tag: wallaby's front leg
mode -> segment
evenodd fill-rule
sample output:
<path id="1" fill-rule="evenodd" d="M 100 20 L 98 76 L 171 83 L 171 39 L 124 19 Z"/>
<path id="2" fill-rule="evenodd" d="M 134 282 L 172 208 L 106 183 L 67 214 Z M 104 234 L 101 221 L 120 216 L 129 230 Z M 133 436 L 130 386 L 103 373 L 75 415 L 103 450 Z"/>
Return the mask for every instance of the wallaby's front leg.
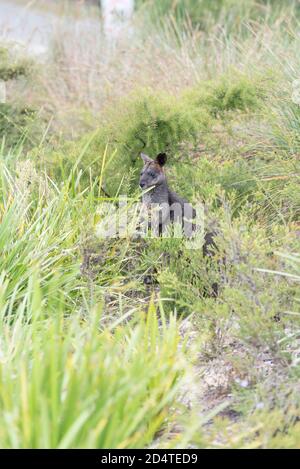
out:
<path id="1" fill-rule="evenodd" d="M 166 228 L 170 222 L 170 211 L 168 203 L 164 203 L 160 204 L 156 203 L 151 205 L 149 212 L 149 228 L 153 237 L 157 237 L 162 235 L 165 232 Z"/>

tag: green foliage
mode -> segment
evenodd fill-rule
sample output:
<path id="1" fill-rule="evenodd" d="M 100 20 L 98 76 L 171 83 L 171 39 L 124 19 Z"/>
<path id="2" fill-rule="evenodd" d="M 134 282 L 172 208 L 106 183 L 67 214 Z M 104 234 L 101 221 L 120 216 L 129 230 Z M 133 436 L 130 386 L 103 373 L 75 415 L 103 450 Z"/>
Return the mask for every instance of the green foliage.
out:
<path id="1" fill-rule="evenodd" d="M 18 104 L 4 103 L 0 103 L 0 140 L 4 139 L 7 147 L 12 147 L 25 140 L 25 138 L 30 132 L 34 126 L 35 112 L 28 106 Z M 6 82 L 20 77 L 29 75 L 32 65 L 31 61 L 16 57 L 6 48 L 0 46 L 0 80 Z"/>
<path id="2" fill-rule="evenodd" d="M 209 265 L 204 263 L 200 251 L 189 252 L 181 241 L 155 240 L 149 246 L 149 252 L 143 257 L 144 267 L 152 268 L 156 273 L 160 286 L 162 298 L 167 307 L 191 318 L 197 323 L 201 346 L 202 361 L 215 369 L 216 383 L 210 381 L 210 393 L 217 396 L 225 392 L 235 397 L 230 412 L 237 417 L 232 420 L 218 417 L 212 426 L 208 445 L 215 445 L 217 435 L 222 441 L 217 446 L 236 448 L 248 447 L 270 448 L 279 446 L 296 447 L 299 443 L 298 427 L 294 425 L 299 417 L 299 365 L 296 351 L 298 347 L 297 337 L 299 324 L 299 238 L 294 233 L 274 225 L 272 233 L 250 222 L 247 215 L 232 221 L 228 207 L 224 207 L 224 213 L 219 212 L 219 234 L 217 238 L 218 253 Z M 204 294 L 204 288 L 209 294 L 209 285 L 216 280 L 219 286 L 219 294 L 216 300 Z M 227 388 L 218 387 L 219 375 L 225 374 Z M 274 250 L 279 248 L 296 254 L 274 255 Z M 205 380 L 205 366 L 203 366 L 203 379 Z M 218 362 L 220 355 L 225 362 Z M 193 443 L 197 445 L 197 434 Z"/>
<path id="3" fill-rule="evenodd" d="M 207 125 L 207 116 L 200 116 L 194 109 L 190 109 L 184 105 L 174 97 L 166 94 L 155 94 L 149 91 L 140 91 L 125 99 L 121 102 L 117 112 L 113 112 L 110 116 L 110 120 L 108 130 L 108 140 L 115 141 L 121 146 L 121 150 L 129 155 L 133 161 L 138 157 L 141 150 L 154 154 L 166 148 L 173 150 L 182 141 L 195 138 L 198 129 Z"/>
<path id="4" fill-rule="evenodd" d="M 184 102 L 165 93 L 154 93 L 147 90 L 140 90 L 119 102 L 117 106 L 106 114 L 106 121 L 98 133 L 89 149 L 90 159 L 94 159 L 97 153 L 102 153 L 108 142 L 112 149 L 117 149 L 117 153 L 112 157 L 108 155 L 109 164 L 106 175 L 107 188 L 108 192 L 114 194 L 123 178 L 127 176 L 131 167 L 140 166 L 140 151 L 147 153 L 153 156 L 162 151 L 166 151 L 171 155 L 183 141 L 195 140 L 198 132 L 208 127 L 210 118 L 207 112 L 188 105 Z M 109 174 L 113 175 L 114 181 L 111 181 Z M 134 177 L 133 183 L 136 184 L 136 177 Z"/>
<path id="5" fill-rule="evenodd" d="M 5 320 L 2 326 L 2 353 L 6 360 L 0 364 L 0 398 L 1 418 L 0 448 L 140 448 L 149 444 L 164 420 L 174 397 L 182 366 L 178 363 L 176 323 L 174 319 L 160 330 L 153 305 L 149 309 L 146 318 L 141 317 L 137 324 L 103 330 L 99 328 L 101 311 L 91 311 L 84 323 L 78 313 L 66 318 L 63 303 L 56 304 L 56 313 L 46 321 L 43 317 L 44 298 L 37 279 L 32 281 L 31 324 L 26 323 L 19 310 L 18 321 L 11 325 Z M 51 296 L 46 307 L 53 305 Z"/>
<path id="6" fill-rule="evenodd" d="M 0 64 L 0 79 L 4 81 L 7 81 L 18 78 L 18 77 L 23 76 L 27 74 L 27 64 L 23 64 L 17 63 L 19 64 L 8 65 Z"/>
<path id="7" fill-rule="evenodd" d="M 247 77 L 246 75 L 234 70 L 216 79 L 202 82 L 190 90 L 184 92 L 183 97 L 192 106 L 198 107 L 205 110 L 214 117 L 224 117 L 225 113 L 232 111 L 239 111 L 256 110 L 259 106 L 263 93 L 262 86 L 259 80 Z"/>
<path id="8" fill-rule="evenodd" d="M 6 147 L 13 147 L 27 140 L 34 138 L 41 133 L 41 126 L 36 123 L 36 112 L 30 108 L 14 105 L 7 103 L 0 103 L 0 140 L 4 140 Z"/>
<path id="9" fill-rule="evenodd" d="M 56 294 L 53 288 L 56 283 L 56 287 L 65 293 L 66 304 L 64 309 L 73 305 L 72 291 L 76 295 L 76 282 L 74 283 L 79 264 L 73 263 L 71 253 L 74 246 L 76 229 L 72 222 L 71 204 L 66 209 L 64 190 L 55 197 L 52 189 L 45 178 L 37 173 L 32 163 L 28 160 L 18 163 L 16 170 L 16 174 L 12 173 L 3 162 L 1 166 L 1 207 L 0 214 L 1 220 L 0 233 L 2 276 L 4 286 L 2 292 L 2 315 L 9 314 L 10 318 L 15 315 L 18 307 L 22 305 L 24 315 L 30 316 L 30 305 L 26 301 L 26 293 L 31 291 L 31 280 L 37 271 L 39 275 L 39 288 L 50 313 L 55 311 L 55 302 Z M 66 228 L 62 231 L 58 228 L 63 225 Z M 52 298 L 52 303 L 48 301 L 49 294 Z"/>
<path id="10" fill-rule="evenodd" d="M 18 78 L 24 76 L 29 75 L 32 64 L 29 60 L 17 58 L 12 56 L 7 48 L 0 47 L 0 80 L 7 81 Z"/>
<path id="11" fill-rule="evenodd" d="M 153 156 L 162 151 L 168 151 L 170 166 L 174 160 L 172 155 L 180 150 L 182 144 L 188 142 L 195 144 L 201 133 L 209 134 L 217 118 L 222 117 L 229 121 L 230 113 L 240 111 L 244 112 L 257 109 L 260 104 L 262 93 L 260 82 L 253 82 L 241 74 L 235 74 L 235 79 L 230 74 L 215 80 L 204 82 L 185 92 L 178 98 L 162 92 L 156 93 L 146 90 L 139 90 L 119 101 L 117 106 L 105 112 L 103 125 L 98 131 L 89 148 L 88 154 L 90 162 L 97 161 L 97 154 L 103 154 L 108 142 L 109 149 L 105 166 L 105 177 L 107 192 L 112 195 L 116 193 L 121 183 L 130 190 L 137 184 L 137 174 L 136 167 L 140 165 L 140 151 L 147 153 Z M 89 139 L 85 137 L 82 142 L 83 147 Z"/>
<path id="12" fill-rule="evenodd" d="M 131 322 L 122 309 L 122 285 L 116 286 L 117 267 L 112 254 L 110 272 L 114 285 L 111 293 L 119 295 L 118 314 L 111 306 L 107 323 L 103 288 L 91 288 L 90 282 L 79 275 L 79 239 L 83 232 L 79 218 L 85 223 L 90 213 L 97 211 L 92 189 L 81 191 L 75 168 L 60 189 L 47 178 L 38 173 L 30 161 L 16 161 L 8 159 L 6 164 L 2 161 L 0 179 L 0 238 L 1 252 L 0 299 L 1 332 L 0 401 L 1 415 L 0 446 L 4 448 L 125 448 L 134 448 L 149 445 L 168 415 L 175 410 L 175 394 L 184 371 L 184 359 L 178 347 L 178 333 L 175 317 L 165 320 L 162 306 L 160 306 L 160 322 L 157 317 L 156 306 L 153 301 L 138 310 L 131 310 Z M 102 285 L 107 284 L 108 269 L 101 273 Z"/>

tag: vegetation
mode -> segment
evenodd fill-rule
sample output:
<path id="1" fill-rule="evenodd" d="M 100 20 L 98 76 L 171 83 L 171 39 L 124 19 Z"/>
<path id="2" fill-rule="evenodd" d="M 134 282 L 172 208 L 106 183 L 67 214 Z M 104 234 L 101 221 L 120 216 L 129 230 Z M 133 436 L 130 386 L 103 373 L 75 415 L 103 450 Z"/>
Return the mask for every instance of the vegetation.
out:
<path id="1" fill-rule="evenodd" d="M 0 102 L 0 133 L 4 138 L 3 142 L 9 147 L 13 147 L 26 138 L 30 138 L 29 135 L 34 124 L 35 111 L 24 104 L 18 103 L 16 99 L 15 102 Z M 0 81 L 5 83 L 23 77 L 30 76 L 32 65 L 31 61 L 28 59 L 21 58 L 15 53 L 9 51 L 7 47 L 0 47 Z M 34 133 L 38 133 L 38 127 L 36 126 Z"/>
<path id="2" fill-rule="evenodd" d="M 267 1 L 218 1 L 158 2 L 137 2 L 133 31 L 112 47 L 92 28 L 79 36 L 75 28 L 57 29 L 51 55 L 44 64 L 34 64 L 35 73 L 4 73 L 1 78 L 7 80 L 7 102 L 0 105 L 1 156 L 0 161 L 0 311 L 2 324 L 0 336 L 0 448 L 125 448 L 150 447 L 297 448 L 300 444 L 299 356 L 300 206 L 300 109 L 295 90 L 299 76 L 299 2 Z M 206 230 L 215 229 L 217 250 L 213 258 L 204 258 L 201 249 L 191 249 L 183 238 L 134 238 L 129 229 L 123 237 L 101 238 L 98 231 L 109 201 L 120 213 L 119 196 L 126 196 L 130 209 L 140 196 L 137 183 L 141 166 L 140 151 L 153 155 L 164 150 L 168 155 L 167 173 L 170 186 L 194 204 L 203 204 Z M 0 71 L 8 66 L 8 51 L 0 53 Z M 158 8 L 163 8 L 163 21 L 153 23 Z M 212 295 L 212 284 L 218 283 L 218 297 Z"/>

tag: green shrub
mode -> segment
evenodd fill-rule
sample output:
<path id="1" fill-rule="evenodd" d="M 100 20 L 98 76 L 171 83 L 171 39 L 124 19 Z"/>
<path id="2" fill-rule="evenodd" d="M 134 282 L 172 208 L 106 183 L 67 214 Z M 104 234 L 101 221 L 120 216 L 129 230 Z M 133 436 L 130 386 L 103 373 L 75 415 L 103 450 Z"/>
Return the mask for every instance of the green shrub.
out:
<path id="1" fill-rule="evenodd" d="M 140 167 L 140 160 L 139 156 L 141 151 L 154 155 L 165 150 L 169 156 L 169 165 L 176 164 L 176 159 L 174 155 L 179 153 L 183 143 L 195 144 L 199 140 L 201 133 L 209 134 L 217 117 L 229 117 L 230 111 L 234 118 L 234 111 L 245 111 L 257 109 L 259 105 L 262 93 L 259 83 L 252 82 L 243 75 L 236 75 L 233 81 L 230 74 L 219 79 L 201 83 L 192 89 L 184 92 L 180 98 L 160 92 L 155 93 L 148 90 L 138 90 L 127 97 L 117 102 L 115 107 L 105 112 L 102 126 L 91 143 L 85 159 L 85 163 L 97 161 L 97 154 L 103 154 L 107 143 L 108 147 L 107 161 L 105 163 L 105 182 L 108 193 L 114 195 L 118 189 L 122 181 L 124 189 L 130 190 L 137 184 L 137 173 L 135 169 Z M 82 143 L 83 147 L 89 138 L 85 137 Z M 99 171 L 100 160 L 95 164 Z"/>
<path id="2" fill-rule="evenodd" d="M 108 192 L 114 194 L 124 178 L 128 178 L 131 168 L 140 167 L 140 152 L 148 153 L 153 156 L 160 152 L 165 151 L 170 155 L 176 151 L 181 143 L 185 141 L 195 141 L 200 130 L 208 129 L 210 118 L 207 112 L 188 105 L 183 101 L 164 93 L 155 93 L 148 90 L 140 90 L 118 102 L 114 109 L 109 111 L 105 116 L 105 120 L 89 149 L 89 161 L 94 160 L 97 154 L 103 153 L 105 146 L 109 144 L 108 164 L 105 171 L 105 179 Z M 133 176 L 133 185 L 136 185 L 137 175 Z M 116 154 L 111 158 L 113 150 L 117 150 Z"/>
<path id="3" fill-rule="evenodd" d="M 154 93 L 150 91 L 138 91 L 120 102 L 116 111 L 109 116 L 109 122 L 107 132 L 108 141 L 115 142 L 119 145 L 122 153 L 128 154 L 132 161 L 139 157 L 139 152 L 142 150 L 151 154 L 155 154 L 166 149 L 173 152 L 181 142 L 195 139 L 199 130 L 207 127 L 209 120 L 207 113 L 200 113 L 194 108 L 187 106 L 175 97 L 164 93 Z"/>
<path id="4" fill-rule="evenodd" d="M 184 92 L 183 97 L 190 105 L 205 110 L 214 117 L 222 117 L 230 111 L 244 111 L 255 110 L 259 107 L 260 101 L 263 95 L 262 85 L 259 81 L 249 77 L 236 71 L 232 70 L 231 72 L 216 79 L 201 82 L 196 86 L 191 89 Z"/>
<path id="5" fill-rule="evenodd" d="M 28 59 L 22 59 L 15 57 L 11 54 L 7 48 L 0 47 L 0 80 L 7 81 L 18 78 L 21 76 L 25 76 L 30 73 L 30 71 L 32 64 Z"/>
<path id="6" fill-rule="evenodd" d="M 203 156 L 195 160 L 188 160 L 188 156 L 181 162 L 174 164 L 167 172 L 172 187 L 190 200 L 201 201 L 216 209 L 224 198 L 230 202 L 232 216 L 236 217 L 244 210 L 251 210 L 252 217 L 264 223 L 283 222 L 295 221 L 299 219 L 300 205 L 298 182 L 300 170 L 298 162 L 291 158 L 281 158 L 277 155 L 273 155 L 267 162 L 258 157 L 247 160 L 239 156 L 227 161 L 219 161 L 215 159 Z"/>
<path id="7" fill-rule="evenodd" d="M 185 151 L 186 143 L 188 148 L 195 146 L 205 137 L 210 136 L 219 117 L 223 118 L 227 125 L 233 120 L 237 118 L 236 112 L 245 112 L 258 110 L 264 95 L 263 86 L 260 79 L 252 81 L 244 75 L 233 71 L 215 80 L 205 81 L 186 91 L 177 97 L 161 92 L 155 92 L 148 89 L 137 90 L 125 98 L 116 101 L 115 105 L 103 112 L 103 119 L 102 126 L 93 134 L 84 136 L 81 141 L 74 144 L 68 144 L 62 153 L 64 162 L 70 168 L 80 153 L 86 148 L 85 155 L 81 163 L 82 170 L 86 172 L 87 168 L 91 166 L 92 173 L 96 178 L 103 164 L 103 180 L 106 192 L 113 196 L 122 188 L 127 194 L 137 187 L 138 172 L 141 165 L 140 152 L 144 152 L 153 156 L 163 151 L 168 153 L 168 167 L 179 166 L 178 176 L 183 180 L 180 173 L 185 173 L 185 177 L 192 177 L 197 188 L 202 191 L 201 186 L 195 179 L 194 162 L 190 160 L 189 151 Z M 193 170 L 188 170 L 188 164 L 185 169 L 182 163 L 189 163 Z M 105 161 L 101 160 L 100 155 L 105 155 Z M 199 173 L 200 179 L 206 176 Z M 187 155 L 182 159 L 182 153 Z"/>
<path id="8" fill-rule="evenodd" d="M 4 137 L 5 141 L 6 147 L 13 147 L 22 141 L 29 140 L 34 135 L 33 126 L 37 131 L 37 127 L 35 117 L 35 111 L 29 106 L 25 106 L 22 104 L 17 104 L 14 102 L 0 103 L 0 142 Z M 30 60 L 17 57 L 13 52 L 6 48 L 0 46 L 0 80 L 7 82 L 8 81 L 29 75 L 31 70 L 32 64 Z"/>
<path id="9" fill-rule="evenodd" d="M 0 141 L 4 140 L 6 148 L 13 147 L 22 142 L 33 140 L 31 144 L 37 143 L 35 139 L 37 135 L 41 135 L 42 131 L 37 121 L 36 111 L 27 107 L 24 107 L 7 103 L 0 103 Z"/>

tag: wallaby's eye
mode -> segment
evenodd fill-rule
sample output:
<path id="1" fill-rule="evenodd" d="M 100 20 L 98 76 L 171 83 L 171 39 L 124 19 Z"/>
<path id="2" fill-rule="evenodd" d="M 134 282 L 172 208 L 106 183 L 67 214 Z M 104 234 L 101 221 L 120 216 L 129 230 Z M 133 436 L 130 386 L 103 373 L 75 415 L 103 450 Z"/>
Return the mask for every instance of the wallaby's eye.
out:
<path id="1" fill-rule="evenodd" d="M 149 173 L 148 173 L 150 177 L 154 178 L 156 175 L 153 171 L 149 171 Z"/>

